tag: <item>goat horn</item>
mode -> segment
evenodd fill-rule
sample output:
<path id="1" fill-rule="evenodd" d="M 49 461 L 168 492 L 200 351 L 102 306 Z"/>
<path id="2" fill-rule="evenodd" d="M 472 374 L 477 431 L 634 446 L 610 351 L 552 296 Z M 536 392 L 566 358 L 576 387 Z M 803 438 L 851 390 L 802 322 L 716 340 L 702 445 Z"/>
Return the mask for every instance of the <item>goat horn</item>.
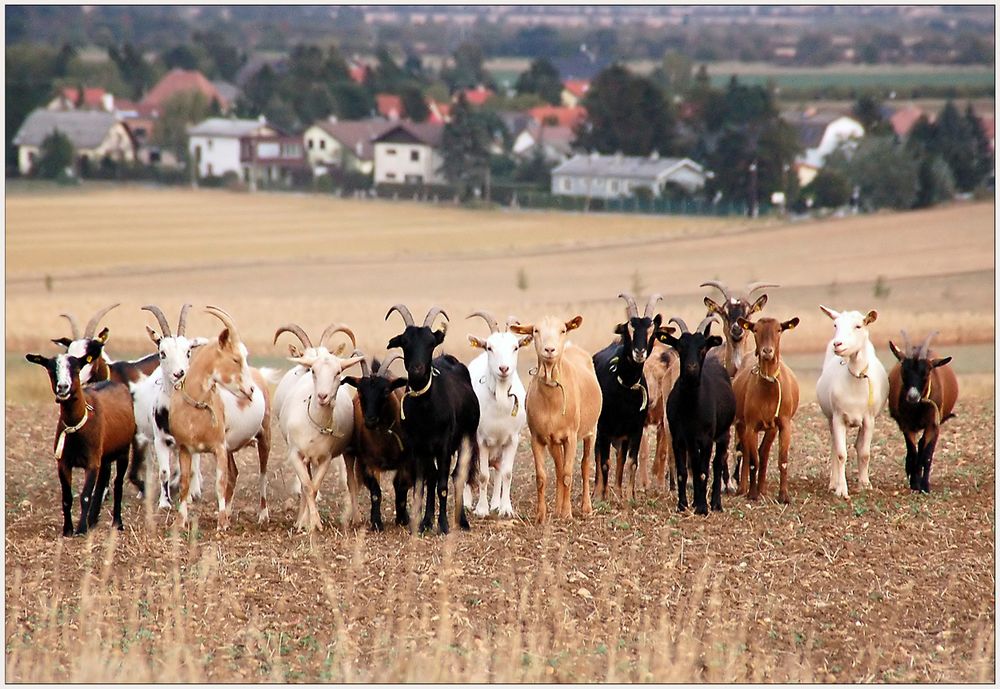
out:
<path id="1" fill-rule="evenodd" d="M 780 287 L 780 285 L 772 283 L 760 282 L 752 282 L 747 285 L 745 291 L 745 295 L 748 301 L 753 292 L 757 290 L 769 287 Z"/>
<path id="2" fill-rule="evenodd" d="M 186 335 L 186 324 L 188 312 L 192 306 L 190 303 L 185 303 L 181 308 L 181 309 L 178 321 L 177 332 L 177 336 L 182 337 Z"/>
<path id="3" fill-rule="evenodd" d="M 120 303 L 115 303 L 100 310 L 89 320 L 84 332 L 84 337 L 88 338 L 92 338 L 101 318 L 103 318 L 106 313 L 120 305 Z"/>
<path id="4" fill-rule="evenodd" d="M 499 332 L 499 327 L 494 317 L 489 313 L 482 311 L 478 311 L 471 314 L 466 318 L 472 318 L 477 316 L 483 318 L 489 326 L 492 335 Z"/>
<path id="5" fill-rule="evenodd" d="M 903 340 L 903 348 L 904 356 L 908 356 L 911 354 L 912 348 L 908 335 L 906 331 L 901 329 L 900 333 L 901 333 Z"/>
<path id="6" fill-rule="evenodd" d="M 671 317 L 667 323 L 675 323 L 679 327 L 682 334 L 690 332 L 687 325 L 681 318 L 677 317 Z"/>
<path id="7" fill-rule="evenodd" d="M 921 345 L 919 350 L 918 357 L 920 359 L 927 359 L 928 351 L 931 339 L 937 335 L 939 331 L 934 331 L 928 335 Z"/>
<path id="8" fill-rule="evenodd" d="M 505 326 L 507 331 L 509 331 L 512 325 L 519 325 L 520 323 L 519 319 L 512 315 L 510 315 L 507 319 Z"/>
<path id="9" fill-rule="evenodd" d="M 407 307 L 403 304 L 395 304 L 390 308 L 385 317 L 386 321 L 393 311 L 397 311 L 403 319 L 406 326 L 411 327 L 415 327 L 415 324 L 412 315 Z"/>
<path id="10" fill-rule="evenodd" d="M 339 323 L 335 323 L 327 326 L 327 327 L 323 332 L 320 339 L 320 345 L 325 346 L 326 339 L 336 333 L 341 332 L 347 335 L 351 342 L 353 348 L 357 348 L 356 338 L 352 330 L 344 324 Z"/>
<path id="11" fill-rule="evenodd" d="M 662 300 L 662 295 L 657 293 L 650 296 L 647 302 L 644 314 L 644 318 L 652 318 L 654 313 L 655 308 L 657 303 Z"/>
<path id="12" fill-rule="evenodd" d="M 724 284 L 719 281 L 712 280 L 701 283 L 701 287 L 711 286 L 716 288 L 722 293 L 724 297 L 727 301 L 730 299 L 728 289 Z"/>
<path id="13" fill-rule="evenodd" d="M 423 327 L 431 328 L 437 315 L 441 314 L 447 322 L 450 319 L 444 310 L 437 306 L 433 306 L 428 312 L 423 324 Z M 443 328 L 447 329 L 447 324 L 445 324 Z"/>
<path id="14" fill-rule="evenodd" d="M 218 307 L 209 305 L 205 307 L 205 311 L 218 318 L 226 327 L 235 341 L 239 341 L 240 340 L 237 328 L 230 314 Z"/>
<path id="15" fill-rule="evenodd" d="M 362 370 L 363 377 L 371 377 L 371 372 L 370 367 L 368 363 L 367 358 L 363 358 L 359 363 Z M 352 358 L 358 356 L 365 357 L 364 353 L 357 349 L 354 349 L 351 356 Z"/>
<path id="16" fill-rule="evenodd" d="M 68 321 L 70 325 L 72 335 L 74 340 L 80 339 L 80 334 L 78 325 L 72 315 L 64 313 L 60 314 L 60 316 Z"/>
<path id="17" fill-rule="evenodd" d="M 315 348 L 311 341 L 311 340 L 302 328 L 295 324 L 291 323 L 280 327 L 275 332 L 273 344 L 276 344 L 279 336 L 282 332 L 288 332 L 296 336 L 305 348 Z"/>
<path id="18" fill-rule="evenodd" d="M 627 309 L 627 314 L 629 318 L 638 318 L 638 312 L 635 299 L 630 293 L 621 293 L 617 296 L 626 301 Z"/>
<path id="19" fill-rule="evenodd" d="M 382 377 L 387 378 L 389 373 L 390 373 L 389 368 L 394 361 L 404 358 L 397 354 L 394 354 L 391 356 L 382 363 L 378 371 L 378 375 Z"/>
<path id="20" fill-rule="evenodd" d="M 714 312 L 707 316 L 701 321 L 697 327 L 697 332 L 702 332 L 704 329 L 704 333 L 707 337 L 709 330 L 710 332 L 711 323 L 718 321 L 718 316 Z"/>
<path id="21" fill-rule="evenodd" d="M 160 308 L 154 305 L 141 306 L 141 310 L 145 310 L 151 312 L 157 320 L 162 332 L 162 336 L 168 338 L 172 337 L 169 324 L 166 317 Z"/>

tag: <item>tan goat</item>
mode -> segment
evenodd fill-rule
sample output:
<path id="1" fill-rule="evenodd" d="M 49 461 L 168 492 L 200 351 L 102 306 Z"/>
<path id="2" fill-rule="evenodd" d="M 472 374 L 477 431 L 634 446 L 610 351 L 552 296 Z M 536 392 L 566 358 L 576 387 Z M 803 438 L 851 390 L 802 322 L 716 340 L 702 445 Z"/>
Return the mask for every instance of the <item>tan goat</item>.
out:
<path id="1" fill-rule="evenodd" d="M 553 317 L 545 317 L 536 325 L 512 324 L 510 332 L 533 336 L 538 362 L 537 370 L 529 385 L 525 403 L 536 472 L 537 501 L 536 520 L 541 524 L 546 518 L 545 489 L 546 485 L 545 454 L 546 447 L 553 458 L 556 473 L 555 494 L 555 516 L 561 518 L 572 518 L 571 495 L 572 478 L 578 438 L 583 440 L 582 476 L 583 482 L 581 513 L 586 516 L 591 513 L 590 481 L 597 422 L 601 411 L 602 397 L 591 355 L 581 348 L 567 341 L 566 334 L 582 325 L 582 315 L 565 322 Z"/>
<path id="2" fill-rule="evenodd" d="M 654 340 L 653 350 L 644 363 L 643 371 L 646 379 L 648 391 L 648 403 L 646 423 L 646 430 L 652 429 L 656 436 L 655 454 L 653 462 L 651 484 L 648 469 L 649 445 L 649 433 L 644 432 L 641 443 L 639 455 L 639 475 L 640 487 L 645 488 L 651 486 L 663 492 L 668 485 L 672 491 L 676 483 L 676 469 L 674 465 L 671 435 L 666 420 L 665 408 L 667 399 L 679 374 L 678 358 L 673 349 L 658 340 Z"/>
<path id="3" fill-rule="evenodd" d="M 799 387 L 795 375 L 780 358 L 780 337 L 783 332 L 794 328 L 799 322 L 798 317 L 782 322 L 772 318 L 761 318 L 754 323 L 741 317 L 737 320 L 741 328 L 754 334 L 756 365 L 741 367 L 733 381 L 737 407 L 735 423 L 738 437 L 748 460 L 742 463 L 739 482 L 739 494 L 745 494 L 749 485 L 749 498 L 755 500 L 766 493 L 766 473 L 770 450 L 776 434 L 779 435 L 780 502 L 788 504 L 787 481 L 788 456 L 793 429 L 792 419 L 797 410 L 799 399 Z M 763 432 L 763 439 L 757 447 L 758 432 Z"/>

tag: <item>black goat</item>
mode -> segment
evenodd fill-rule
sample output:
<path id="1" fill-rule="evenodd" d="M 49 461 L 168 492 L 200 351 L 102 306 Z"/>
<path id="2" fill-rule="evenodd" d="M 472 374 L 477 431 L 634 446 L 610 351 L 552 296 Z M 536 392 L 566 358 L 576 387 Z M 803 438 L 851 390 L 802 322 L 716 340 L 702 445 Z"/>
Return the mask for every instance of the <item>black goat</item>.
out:
<path id="1" fill-rule="evenodd" d="M 393 311 L 399 312 L 406 325 L 404 332 L 392 338 L 386 348 L 402 348 L 409 385 L 400 406 L 404 446 L 413 454 L 418 479 L 424 482 L 426 497 L 425 514 L 419 526 L 421 532 L 432 528 L 435 492 L 439 499 L 438 523 L 441 533 L 448 533 L 447 505 L 449 473 L 455 481 L 455 507 L 460 528 L 468 530 L 469 524 L 464 509 L 463 487 L 476 476 L 469 468 L 478 465 L 478 446 L 476 435 L 480 417 L 479 405 L 467 367 L 454 357 L 447 354 L 433 358 L 433 349 L 444 341 L 446 328 L 432 332 L 431 327 L 437 315 L 448 316 L 438 307 L 431 307 L 422 326 L 416 326 L 406 305 L 396 304 L 386 313 L 386 321 Z M 452 457 L 458 455 L 458 459 L 452 471 Z"/>
<path id="2" fill-rule="evenodd" d="M 369 490 L 371 499 L 371 528 L 376 531 L 384 530 L 381 514 L 381 487 L 379 481 L 379 471 L 394 471 L 395 512 L 397 525 L 409 525 L 410 519 L 407 506 L 407 496 L 414 483 L 415 469 L 412 455 L 406 451 L 403 442 L 400 416 L 402 393 L 400 389 L 408 383 L 405 377 L 392 377 L 388 367 L 400 356 L 395 355 L 381 364 L 375 359 L 370 369 L 366 361 L 361 361 L 363 377 L 345 376 L 341 382 L 356 388 L 358 392 L 354 405 L 354 433 L 351 445 L 345 453 L 349 472 L 353 463 L 358 476 Z"/>
<path id="3" fill-rule="evenodd" d="M 708 514 L 706 499 L 709 464 L 713 443 L 715 448 L 711 502 L 712 511 L 721 511 L 722 470 L 726 460 L 732 425 L 735 417 L 736 401 L 729 375 L 717 358 L 705 356 L 711 348 L 722 344 L 722 337 L 709 335 L 714 315 L 703 320 L 695 332 L 689 332 L 685 322 L 678 318 L 671 318 L 680 328 L 680 337 L 670 335 L 670 327 L 658 329 L 656 337 L 676 350 L 680 359 L 679 377 L 667 400 L 666 414 L 672 437 L 677 473 L 678 489 L 678 511 L 687 509 L 686 485 L 689 463 L 693 474 L 695 513 Z"/>
<path id="4" fill-rule="evenodd" d="M 651 316 L 656 304 L 661 298 L 659 294 L 649 297 L 643 317 L 639 317 L 635 299 L 631 294 L 623 293 L 618 296 L 626 301 L 627 321 L 616 326 L 615 332 L 620 338 L 593 355 L 595 371 L 601 388 L 603 402 L 597 426 L 596 443 L 597 468 L 595 482 L 595 497 L 607 500 L 610 455 L 612 444 L 617 448 L 617 464 L 616 481 L 620 496 L 624 471 L 627 461 L 631 470 L 628 482 L 630 495 L 634 495 L 639 450 L 646 421 L 649 396 L 643 366 L 654 345 L 654 333 L 661 326 L 662 316 Z"/>

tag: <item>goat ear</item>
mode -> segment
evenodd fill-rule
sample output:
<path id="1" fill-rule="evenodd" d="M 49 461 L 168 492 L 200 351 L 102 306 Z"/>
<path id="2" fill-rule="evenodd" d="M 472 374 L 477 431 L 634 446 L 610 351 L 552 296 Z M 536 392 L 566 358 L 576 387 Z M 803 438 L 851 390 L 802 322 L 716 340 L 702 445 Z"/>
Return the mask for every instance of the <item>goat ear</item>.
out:
<path id="1" fill-rule="evenodd" d="M 532 335 L 534 328 L 535 327 L 531 324 L 524 325 L 526 324 L 515 323 L 510 325 L 509 331 L 516 334 L 525 335 Z"/>
<path id="2" fill-rule="evenodd" d="M 444 341 L 446 333 L 446 329 L 441 329 L 434 331 L 433 335 L 434 334 L 436 345 L 440 345 Z"/>
<path id="3" fill-rule="evenodd" d="M 53 343 L 64 347 L 68 349 L 68 348 L 72 342 L 71 338 L 64 337 L 60 338 L 51 340 Z"/>
<path id="4" fill-rule="evenodd" d="M 309 357 L 301 356 L 299 357 L 289 357 L 287 360 L 295 364 L 303 366 L 310 369 L 315 362 L 315 357 Z"/>
<path id="5" fill-rule="evenodd" d="M 899 361 L 903 361 L 905 358 L 905 354 L 899 349 L 897 345 L 890 340 L 889 345 L 890 350 L 895 357 Z"/>
<path id="6" fill-rule="evenodd" d="M 717 313 L 723 316 L 723 312 L 720 306 L 709 297 L 705 296 L 703 301 L 707 309 L 711 312 Z"/>
<path id="7" fill-rule="evenodd" d="M 757 299 L 751 307 L 750 314 L 759 312 L 763 309 L 767 302 L 768 298 L 767 294 L 763 294 Z"/>
<path id="8" fill-rule="evenodd" d="M 863 322 L 866 326 L 876 321 L 878 314 L 876 310 L 870 310 L 866 315 Z"/>
<path id="9" fill-rule="evenodd" d="M 485 341 L 475 336 L 470 334 L 468 337 L 470 346 L 474 348 L 485 349 L 486 345 Z"/>
<path id="10" fill-rule="evenodd" d="M 827 316 L 833 320 L 836 320 L 840 315 L 840 313 L 823 305 L 819 305 L 819 307 Z"/>
<path id="11" fill-rule="evenodd" d="M 105 344 L 109 338 L 109 329 L 106 327 L 101 330 L 101 331 L 95 339 L 103 344 Z"/>
<path id="12" fill-rule="evenodd" d="M 390 385 L 390 390 L 394 390 L 407 385 L 408 383 L 408 378 L 404 376 L 393 380 Z"/>
<path id="13" fill-rule="evenodd" d="M 518 348 L 523 347 L 532 342 L 533 338 L 532 334 L 528 334 L 518 339 Z"/>
<path id="14" fill-rule="evenodd" d="M 615 328 L 613 332 L 617 335 L 624 336 L 627 332 L 627 323 L 619 323 Z"/>
<path id="15" fill-rule="evenodd" d="M 951 356 L 946 357 L 932 360 L 931 363 L 932 368 L 940 367 L 946 365 L 951 362 L 952 358 Z"/>
<path id="16" fill-rule="evenodd" d="M 706 338 L 706 344 L 708 348 L 713 348 L 719 346 L 723 344 L 723 338 L 717 335 L 713 335 Z"/>
<path id="17" fill-rule="evenodd" d="M 387 349 L 399 348 L 403 348 L 403 334 L 392 337 L 387 344 Z"/>
<path id="18" fill-rule="evenodd" d="M 579 328 L 583 321 L 583 318 L 580 314 L 569 321 L 565 323 L 566 328 L 567 332 Z"/>
<path id="19" fill-rule="evenodd" d="M 224 328 L 218 336 L 218 343 L 220 347 L 225 348 L 233 348 L 233 340 L 230 332 L 228 328 Z"/>
<path id="20" fill-rule="evenodd" d="M 672 326 L 668 326 L 660 328 L 656 331 L 654 337 L 661 342 L 670 346 L 676 346 L 680 341 L 672 335 Z"/>
<path id="21" fill-rule="evenodd" d="M 652 320 L 652 324 L 654 331 L 662 326 L 662 314 L 656 314 Z"/>
<path id="22" fill-rule="evenodd" d="M 737 321 L 738 325 L 745 331 L 754 331 L 754 323 L 745 318 L 741 317 Z"/>
<path id="23" fill-rule="evenodd" d="M 152 328 L 147 325 L 145 328 L 150 339 L 158 348 L 160 342 L 162 338 Z"/>
<path id="24" fill-rule="evenodd" d="M 25 359 L 30 362 L 47 368 L 52 360 L 39 354 L 29 353 L 25 355 Z"/>
<path id="25" fill-rule="evenodd" d="M 781 329 L 782 331 L 794 329 L 798 325 L 800 321 L 799 317 L 793 317 L 793 318 L 781 323 Z"/>
<path id="26" fill-rule="evenodd" d="M 356 377 L 352 376 L 346 376 L 341 378 L 341 383 L 351 386 L 358 389 L 360 379 Z"/>
<path id="27" fill-rule="evenodd" d="M 289 354 L 292 357 L 299 357 L 303 355 L 303 351 L 299 349 L 296 345 L 290 343 L 288 346 Z"/>

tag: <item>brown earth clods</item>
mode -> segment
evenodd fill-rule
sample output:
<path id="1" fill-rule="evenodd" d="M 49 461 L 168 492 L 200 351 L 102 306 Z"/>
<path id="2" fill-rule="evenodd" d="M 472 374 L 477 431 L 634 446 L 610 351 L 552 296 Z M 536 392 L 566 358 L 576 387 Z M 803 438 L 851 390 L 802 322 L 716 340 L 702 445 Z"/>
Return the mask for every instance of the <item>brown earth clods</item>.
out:
<path id="1" fill-rule="evenodd" d="M 887 414 L 879 419 L 873 448 L 872 491 L 858 490 L 855 458 L 849 459 L 851 500 L 836 499 L 828 489 L 828 432 L 815 402 L 800 409 L 791 460 L 791 506 L 724 495 L 725 512 L 704 517 L 676 513 L 676 495 L 643 494 L 631 504 L 599 503 L 594 517 L 534 525 L 534 471 L 524 438 L 515 469 L 513 500 L 521 519 L 471 518 L 472 532 L 420 537 L 391 525 L 383 535 L 339 525 L 344 490 L 333 471 L 322 489 L 323 532 L 310 536 L 291 532 L 294 514 L 283 444 L 278 438 L 270 464 L 271 522 L 256 525 L 256 454 L 240 452 L 235 525 L 223 535 L 215 532 L 214 468 L 205 460 L 205 494 L 194 510 L 200 521 L 190 532 L 178 530 L 176 512 L 146 514 L 131 488 L 126 489 L 125 533 L 111 533 L 109 513 L 87 538 L 62 539 L 59 488 L 50 449 L 55 414 L 52 405 L 6 405 L 6 668 L 8 681 L 91 682 L 114 681 L 425 681 L 887 681 L 994 681 L 994 403 L 992 397 L 959 400 L 958 417 L 946 425 L 937 449 L 930 496 L 910 493 L 903 474 L 901 437 Z M 572 507 L 579 512 L 580 478 L 577 474 Z M 382 514 L 392 524 L 391 495 Z M 776 471 L 769 478 L 770 496 L 776 491 Z M 367 493 L 362 489 L 362 512 L 367 515 Z"/>

